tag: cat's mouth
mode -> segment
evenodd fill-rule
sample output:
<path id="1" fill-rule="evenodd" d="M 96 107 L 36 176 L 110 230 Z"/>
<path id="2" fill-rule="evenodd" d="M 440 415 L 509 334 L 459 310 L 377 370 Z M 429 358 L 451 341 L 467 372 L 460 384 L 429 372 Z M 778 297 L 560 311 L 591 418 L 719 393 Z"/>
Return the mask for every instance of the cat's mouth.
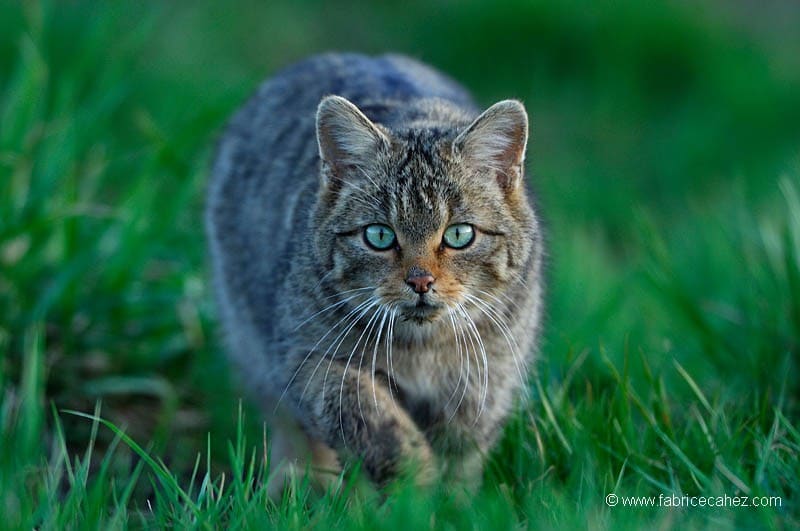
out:
<path id="1" fill-rule="evenodd" d="M 439 314 L 444 306 L 431 303 L 424 298 L 420 297 L 415 303 L 410 303 L 403 305 L 403 310 L 402 315 L 404 320 L 416 322 L 420 324 L 434 320 Z"/>

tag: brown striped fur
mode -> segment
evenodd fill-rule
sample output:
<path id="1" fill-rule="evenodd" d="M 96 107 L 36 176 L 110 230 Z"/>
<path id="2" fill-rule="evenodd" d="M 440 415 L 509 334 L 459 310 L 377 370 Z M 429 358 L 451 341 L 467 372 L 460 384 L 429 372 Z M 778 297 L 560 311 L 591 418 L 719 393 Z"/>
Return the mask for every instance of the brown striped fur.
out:
<path id="1" fill-rule="evenodd" d="M 424 65 L 400 56 L 367 57 L 350 54 L 327 54 L 299 63 L 269 79 L 234 117 L 219 143 L 208 197 L 207 222 L 219 312 L 232 361 L 244 385 L 260 404 L 270 425 L 276 475 L 310 464 L 320 479 L 331 478 L 351 459 L 361 459 L 368 476 L 382 485 L 411 466 L 421 484 L 443 474 L 477 484 L 485 455 L 495 444 L 515 400 L 527 389 L 527 375 L 535 354 L 541 311 L 541 233 L 524 184 L 523 166 L 528 130 L 527 114 L 520 103 L 506 99 L 480 114 L 467 93 L 448 78 Z M 364 227 L 377 222 L 391 228 L 396 234 L 395 246 L 378 252 L 365 242 Z M 474 228 L 475 240 L 462 250 L 446 246 L 443 239 L 447 226 L 466 222 Z M 434 278 L 426 293 L 418 293 L 408 279 L 417 274 Z"/>

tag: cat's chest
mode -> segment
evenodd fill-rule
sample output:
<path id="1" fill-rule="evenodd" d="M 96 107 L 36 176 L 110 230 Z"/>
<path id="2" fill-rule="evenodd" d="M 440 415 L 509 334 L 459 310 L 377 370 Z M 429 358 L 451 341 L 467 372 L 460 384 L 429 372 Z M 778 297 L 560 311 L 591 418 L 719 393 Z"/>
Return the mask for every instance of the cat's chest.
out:
<path id="1" fill-rule="evenodd" d="M 395 397 L 426 437 L 436 452 L 443 456 L 455 455 L 463 450 L 466 441 L 470 440 L 471 434 L 467 426 L 472 426 L 475 420 L 476 388 L 467 384 L 466 379 L 465 367 L 462 366 L 460 376 L 458 367 L 452 367 L 448 364 L 436 364 L 437 352 L 417 352 L 417 360 L 425 355 L 424 361 L 420 363 L 399 364 L 404 370 L 395 368 L 396 377 L 392 380 Z"/>
<path id="2" fill-rule="evenodd" d="M 397 352 L 390 370 L 393 387 L 398 393 L 398 397 L 420 427 L 424 428 L 440 421 L 446 416 L 446 408 L 452 400 L 448 400 L 448 396 L 452 397 L 459 374 L 459 367 L 452 366 L 449 354 L 442 351 L 442 347 L 437 345 L 429 347 L 418 345 Z"/>

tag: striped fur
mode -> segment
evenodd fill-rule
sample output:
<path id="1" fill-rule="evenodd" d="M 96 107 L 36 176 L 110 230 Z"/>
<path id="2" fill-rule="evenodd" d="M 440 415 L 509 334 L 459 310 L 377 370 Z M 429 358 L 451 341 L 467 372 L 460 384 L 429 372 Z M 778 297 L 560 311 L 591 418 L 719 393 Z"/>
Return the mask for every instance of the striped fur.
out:
<path id="1" fill-rule="evenodd" d="M 233 118 L 219 143 L 208 193 L 207 224 L 218 307 L 230 357 L 244 386 L 262 407 L 270 428 L 276 475 L 310 464 L 320 480 L 332 477 L 351 459 L 360 459 L 371 478 L 381 485 L 409 468 L 423 484 L 442 474 L 478 483 L 484 455 L 494 446 L 515 400 L 527 386 L 526 378 L 535 354 L 541 310 L 541 236 L 522 173 L 528 130 L 527 114 L 519 101 L 503 101 L 480 114 L 464 89 L 433 69 L 402 56 L 367 57 L 350 54 L 326 54 L 297 63 L 266 82 Z M 377 252 L 364 241 L 364 227 L 379 222 L 396 232 L 396 246 Z M 475 240 L 462 250 L 443 245 L 443 231 L 455 222 L 474 226 Z M 420 271 L 434 278 L 429 292 L 417 294 L 405 278 Z"/>

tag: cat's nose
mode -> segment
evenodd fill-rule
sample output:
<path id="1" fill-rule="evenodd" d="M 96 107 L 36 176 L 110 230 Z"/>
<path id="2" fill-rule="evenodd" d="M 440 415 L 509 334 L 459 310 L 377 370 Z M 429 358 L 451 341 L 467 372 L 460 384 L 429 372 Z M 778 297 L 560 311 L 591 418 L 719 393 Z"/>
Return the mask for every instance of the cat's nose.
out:
<path id="1" fill-rule="evenodd" d="M 418 267 L 412 267 L 409 271 L 407 278 L 405 279 L 407 284 L 414 289 L 415 292 L 419 294 L 423 294 L 428 292 L 433 284 L 435 279 L 431 273 Z"/>

